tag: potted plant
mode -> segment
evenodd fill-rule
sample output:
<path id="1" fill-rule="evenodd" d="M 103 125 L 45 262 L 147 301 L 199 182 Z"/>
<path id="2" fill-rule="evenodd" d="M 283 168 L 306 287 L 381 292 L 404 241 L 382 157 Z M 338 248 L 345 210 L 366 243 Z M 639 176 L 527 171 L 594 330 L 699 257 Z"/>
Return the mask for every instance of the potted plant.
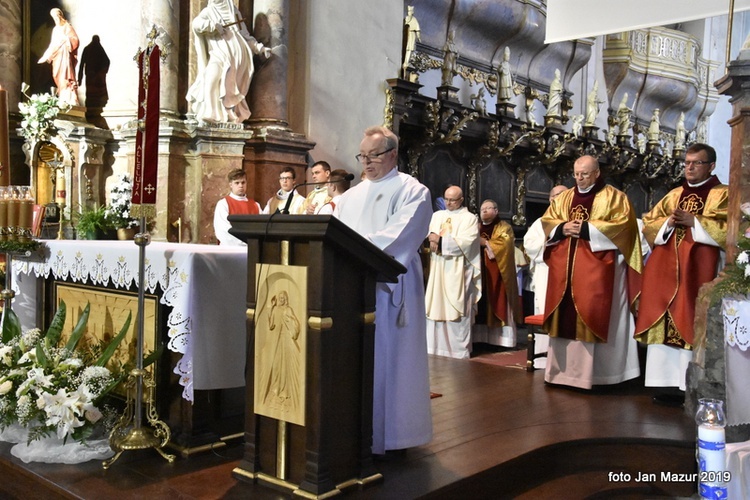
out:
<path id="1" fill-rule="evenodd" d="M 90 208 L 86 207 L 76 214 L 76 229 L 78 239 L 85 239 L 89 240 L 102 239 L 109 239 L 106 234 L 112 232 L 116 229 L 107 216 L 107 207 L 103 205 L 98 207 Z"/>
<path id="2" fill-rule="evenodd" d="M 132 180 L 128 173 L 122 173 L 117 176 L 117 181 L 112 187 L 110 191 L 110 203 L 106 210 L 108 218 L 112 225 L 117 231 L 118 239 L 125 240 L 133 239 L 138 225 L 138 220 L 131 216 L 130 212 L 132 191 Z"/>

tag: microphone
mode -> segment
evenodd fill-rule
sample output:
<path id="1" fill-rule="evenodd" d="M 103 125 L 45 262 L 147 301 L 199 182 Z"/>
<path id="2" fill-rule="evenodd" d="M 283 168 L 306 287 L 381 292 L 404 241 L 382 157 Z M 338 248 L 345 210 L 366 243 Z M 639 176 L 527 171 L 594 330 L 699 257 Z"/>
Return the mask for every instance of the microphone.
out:
<path id="1" fill-rule="evenodd" d="M 289 214 L 289 210 L 293 196 L 294 192 L 297 188 L 306 186 L 311 185 L 317 185 L 337 183 L 347 181 L 351 181 L 355 178 L 354 174 L 349 173 L 341 179 L 332 181 L 320 182 L 306 182 L 299 185 L 296 185 L 292 191 L 289 195 L 286 203 L 283 209 L 278 212 L 284 214 Z"/>

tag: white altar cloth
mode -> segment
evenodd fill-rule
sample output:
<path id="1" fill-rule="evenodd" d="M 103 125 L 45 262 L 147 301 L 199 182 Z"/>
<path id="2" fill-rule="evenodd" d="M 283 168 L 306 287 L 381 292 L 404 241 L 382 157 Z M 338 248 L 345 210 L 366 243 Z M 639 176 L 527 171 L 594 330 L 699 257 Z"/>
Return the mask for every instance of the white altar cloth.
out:
<path id="1" fill-rule="evenodd" d="M 149 293 L 162 292 L 160 302 L 172 308 L 167 318 L 168 336 L 168 350 L 183 354 L 173 371 L 180 376 L 184 399 L 193 401 L 193 389 L 204 390 L 240 387 L 245 385 L 246 338 L 247 248 L 243 247 L 153 242 L 146 246 L 145 274 L 146 289 Z M 138 284 L 139 248 L 133 241 L 44 240 L 46 257 L 41 262 L 17 259 L 13 263 L 13 287 L 17 294 L 12 305 L 24 329 L 36 327 L 37 279 L 50 277 L 75 282 L 91 280 L 92 284 L 125 289 Z"/>
<path id="2" fill-rule="evenodd" d="M 750 315 L 750 301 L 746 299 L 728 298 L 723 298 L 722 307 L 722 313 L 724 322 L 725 346 L 726 396 L 726 413 L 728 425 L 738 425 L 750 423 L 750 397 L 748 397 L 747 382 L 750 378 Z"/>
<path id="3" fill-rule="evenodd" d="M 727 498 L 732 499 L 745 499 L 750 498 L 750 441 L 745 442 L 733 443 L 727 443 L 726 448 L 727 471 L 731 472 L 731 479 L 727 486 Z"/>

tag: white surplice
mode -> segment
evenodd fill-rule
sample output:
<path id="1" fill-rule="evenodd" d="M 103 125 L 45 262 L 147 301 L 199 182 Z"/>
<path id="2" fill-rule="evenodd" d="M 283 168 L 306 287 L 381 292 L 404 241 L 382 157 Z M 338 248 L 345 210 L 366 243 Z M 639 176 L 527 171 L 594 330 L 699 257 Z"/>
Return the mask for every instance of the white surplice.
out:
<path id="1" fill-rule="evenodd" d="M 407 268 L 407 272 L 399 276 L 398 283 L 378 283 L 376 295 L 376 317 L 373 401 L 373 453 L 381 454 L 390 449 L 401 449 L 425 444 L 432 439 L 428 361 L 426 345 L 424 287 L 422 266 L 418 251 L 427 233 L 432 213 L 429 190 L 415 179 L 395 169 L 376 181 L 366 180 L 344 193 L 334 211 L 335 216 Z"/>
<path id="2" fill-rule="evenodd" d="M 464 207 L 454 211 L 442 210 L 433 214 L 429 229 L 429 233 L 442 234 L 439 252 L 430 254 L 430 273 L 426 289 L 427 341 L 428 353 L 461 359 L 469 358 L 471 352 L 472 326 L 476 310 L 476 304 L 481 296 L 481 274 L 477 217 Z"/>

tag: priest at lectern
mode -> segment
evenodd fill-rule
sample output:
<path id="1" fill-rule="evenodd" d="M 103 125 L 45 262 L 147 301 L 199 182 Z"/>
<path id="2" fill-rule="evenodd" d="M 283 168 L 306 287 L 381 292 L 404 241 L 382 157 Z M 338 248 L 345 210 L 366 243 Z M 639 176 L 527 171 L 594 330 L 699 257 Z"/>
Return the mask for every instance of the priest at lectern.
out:
<path id="1" fill-rule="evenodd" d="M 387 450 L 397 450 L 421 445 L 430 441 L 432 437 L 428 364 L 425 325 L 424 281 L 418 250 L 427 234 L 432 213 L 429 190 L 415 179 L 397 170 L 398 139 L 393 132 L 384 127 L 371 127 L 366 130 L 357 156 L 366 177 L 364 181 L 343 194 L 333 213 L 350 227 L 407 268 L 407 272 L 399 276 L 397 283 L 378 283 L 376 297 L 373 399 L 373 454 L 382 454 Z"/>

